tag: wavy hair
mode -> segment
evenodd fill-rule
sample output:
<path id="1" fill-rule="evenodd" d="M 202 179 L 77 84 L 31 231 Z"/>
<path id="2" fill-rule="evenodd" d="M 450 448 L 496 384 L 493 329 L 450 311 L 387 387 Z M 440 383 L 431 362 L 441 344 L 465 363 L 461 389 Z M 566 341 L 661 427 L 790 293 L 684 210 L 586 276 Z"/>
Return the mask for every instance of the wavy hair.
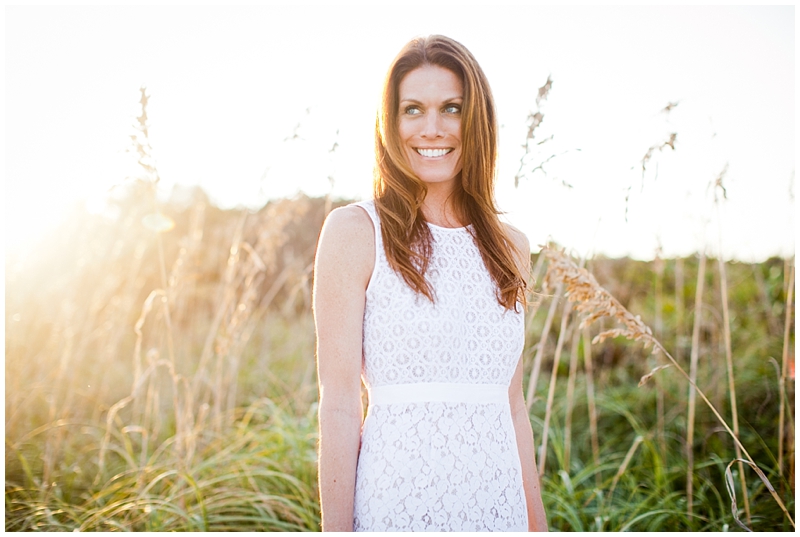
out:
<path id="1" fill-rule="evenodd" d="M 498 216 L 494 194 L 498 132 L 494 102 L 487 78 L 471 53 L 459 42 L 441 35 L 415 38 L 405 46 L 394 60 L 384 82 L 381 104 L 376 123 L 376 163 L 373 187 L 376 208 L 380 218 L 383 242 L 388 262 L 413 290 L 434 301 L 433 291 L 425 277 L 432 253 L 432 236 L 421 209 L 428 187 L 413 172 L 401 148 L 398 129 L 399 101 L 399 86 L 407 74 L 421 66 L 432 65 L 447 69 L 460 78 L 464 91 L 461 118 L 462 168 L 458 185 L 453 198 L 457 214 L 471 225 L 471 231 L 488 271 L 496 285 L 498 303 L 511 311 L 519 303 L 525 305 L 526 280 L 515 261 L 515 256 L 521 255 Z"/>

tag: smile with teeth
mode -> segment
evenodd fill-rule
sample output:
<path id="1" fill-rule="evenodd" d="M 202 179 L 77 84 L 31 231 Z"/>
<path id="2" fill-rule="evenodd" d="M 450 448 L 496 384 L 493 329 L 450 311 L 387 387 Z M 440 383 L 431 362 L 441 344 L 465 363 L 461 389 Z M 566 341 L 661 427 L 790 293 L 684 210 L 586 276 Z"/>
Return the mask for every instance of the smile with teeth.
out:
<path id="1" fill-rule="evenodd" d="M 445 155 L 453 151 L 453 148 L 441 149 L 432 149 L 416 148 L 416 150 L 421 156 L 431 158 L 440 157 Z"/>

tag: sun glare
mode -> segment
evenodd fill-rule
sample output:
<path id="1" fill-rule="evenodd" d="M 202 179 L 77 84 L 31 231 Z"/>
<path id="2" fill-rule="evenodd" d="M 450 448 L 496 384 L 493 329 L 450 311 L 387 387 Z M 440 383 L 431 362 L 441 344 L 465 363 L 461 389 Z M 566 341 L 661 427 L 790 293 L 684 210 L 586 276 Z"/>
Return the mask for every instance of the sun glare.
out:
<path id="1" fill-rule="evenodd" d="M 26 198 L 14 200 L 6 205 L 6 253 L 13 255 L 35 245 L 45 236 L 56 233 L 66 214 L 66 207 L 55 203 L 47 203 L 37 199 L 33 193 Z"/>

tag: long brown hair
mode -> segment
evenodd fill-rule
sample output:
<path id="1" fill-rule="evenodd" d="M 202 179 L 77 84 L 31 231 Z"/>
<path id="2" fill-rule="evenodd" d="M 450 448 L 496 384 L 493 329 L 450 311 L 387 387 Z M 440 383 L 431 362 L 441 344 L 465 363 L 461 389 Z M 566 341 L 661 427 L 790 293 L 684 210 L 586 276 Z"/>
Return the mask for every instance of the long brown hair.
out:
<path id="1" fill-rule="evenodd" d="M 381 221 L 382 236 L 387 260 L 413 290 L 434 301 L 433 292 L 425 277 L 432 253 L 432 236 L 420 209 L 428 188 L 412 171 L 401 149 L 398 131 L 399 85 L 409 72 L 426 65 L 434 65 L 452 71 L 462 82 L 464 94 L 461 116 L 462 166 L 460 181 L 453 198 L 457 214 L 472 226 L 472 232 L 485 264 L 497 287 L 497 301 L 507 309 L 516 309 L 517 302 L 525 304 L 526 280 L 515 261 L 515 255 L 521 255 L 498 217 L 494 194 L 496 174 L 497 126 L 494 102 L 487 78 L 471 53 L 457 41 L 440 35 L 415 38 L 405 46 L 394 60 L 385 79 L 381 105 L 376 124 L 376 163 L 374 185 L 375 205 Z"/>

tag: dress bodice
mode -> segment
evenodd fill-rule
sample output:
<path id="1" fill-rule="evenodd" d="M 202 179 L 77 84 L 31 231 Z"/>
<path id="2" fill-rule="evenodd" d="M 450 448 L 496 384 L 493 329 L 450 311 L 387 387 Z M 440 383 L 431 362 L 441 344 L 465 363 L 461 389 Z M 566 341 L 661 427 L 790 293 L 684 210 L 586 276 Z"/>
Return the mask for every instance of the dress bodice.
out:
<path id="1" fill-rule="evenodd" d="M 434 293 L 435 302 L 413 291 L 388 263 L 383 246 L 379 220 L 373 201 L 358 204 L 369 213 L 376 230 L 376 263 L 366 294 L 363 340 L 363 376 L 367 387 L 425 382 L 486 384 L 509 384 L 524 344 L 524 315 L 522 311 L 509 311 L 498 303 L 495 284 L 486 267 L 473 237 L 471 227 L 445 228 L 429 224 L 433 240 L 432 255 L 426 277 Z"/>

